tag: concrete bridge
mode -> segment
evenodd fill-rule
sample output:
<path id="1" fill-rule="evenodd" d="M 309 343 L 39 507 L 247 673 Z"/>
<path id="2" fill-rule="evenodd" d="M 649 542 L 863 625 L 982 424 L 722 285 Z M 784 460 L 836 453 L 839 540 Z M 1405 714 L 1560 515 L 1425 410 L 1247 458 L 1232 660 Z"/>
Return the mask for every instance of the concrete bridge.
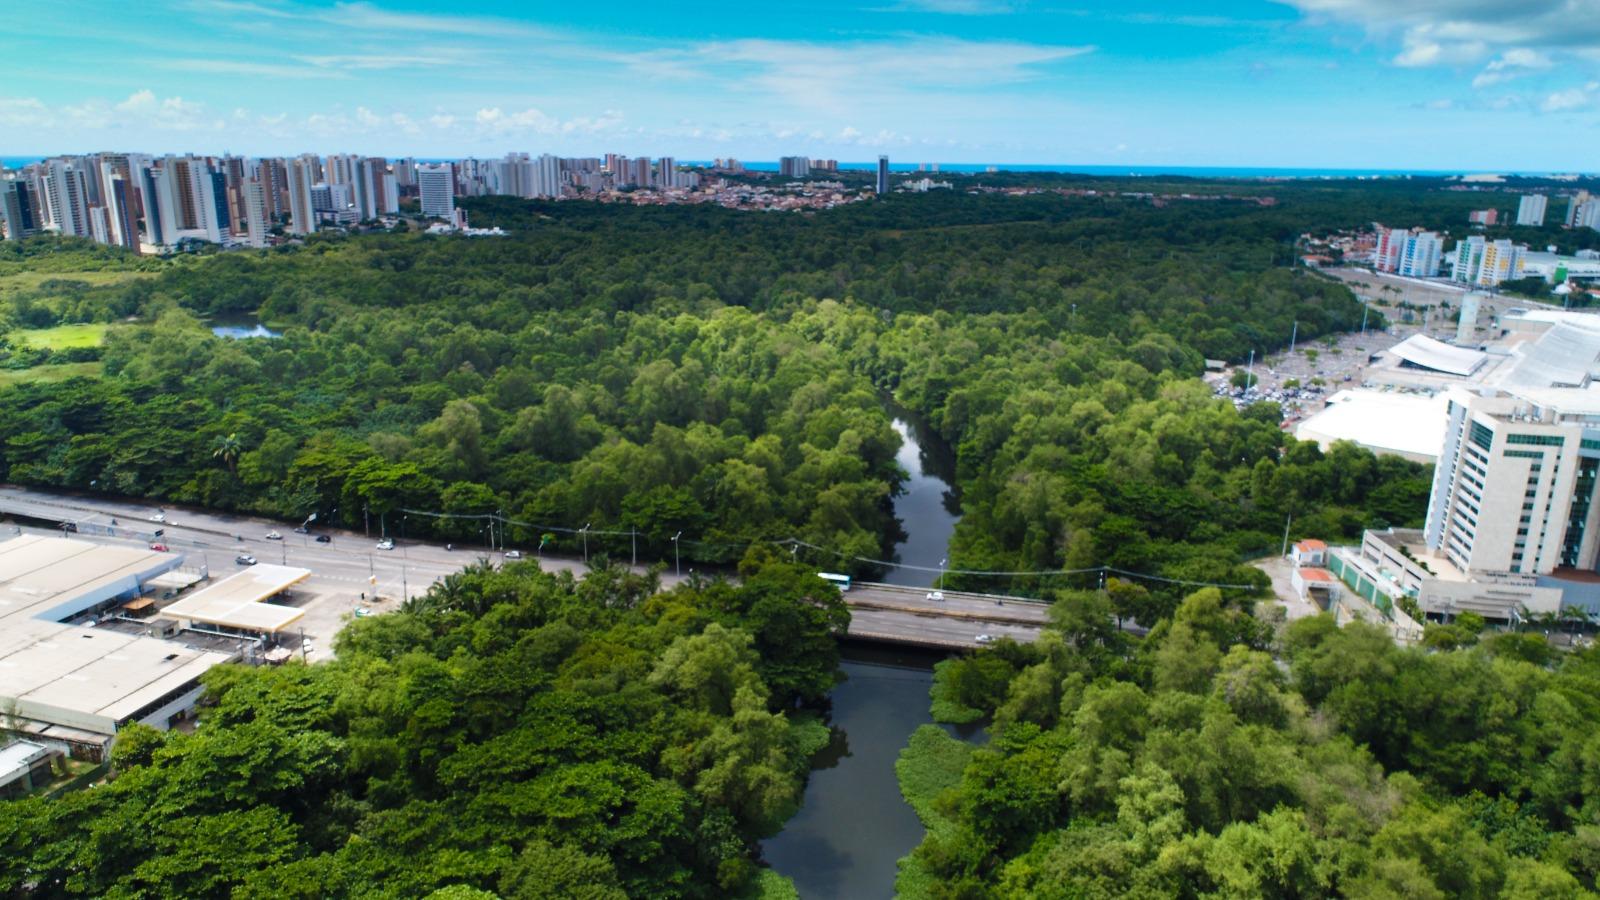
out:
<path id="1" fill-rule="evenodd" d="M 980 646 L 979 636 L 1008 637 L 1020 642 L 1034 642 L 1047 619 L 1047 603 L 1033 599 L 943 590 L 941 600 L 928 599 L 932 589 L 857 582 L 843 596 L 853 615 L 848 635 L 853 639 L 947 650 L 970 649 Z"/>

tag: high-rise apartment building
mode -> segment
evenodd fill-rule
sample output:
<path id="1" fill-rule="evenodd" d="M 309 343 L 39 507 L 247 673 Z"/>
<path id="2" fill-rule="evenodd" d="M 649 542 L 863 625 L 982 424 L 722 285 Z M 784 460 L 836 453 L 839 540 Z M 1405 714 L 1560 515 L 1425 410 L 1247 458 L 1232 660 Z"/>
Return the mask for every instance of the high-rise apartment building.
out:
<path id="1" fill-rule="evenodd" d="M 454 221 L 454 193 L 455 181 L 453 168 L 449 163 L 442 164 L 422 164 L 417 167 L 417 181 L 420 193 L 422 213 L 426 216 Z"/>
<path id="2" fill-rule="evenodd" d="M 0 181 L 0 225 L 4 226 L 5 235 L 12 240 L 20 240 L 38 233 L 40 227 L 33 195 L 27 183 L 21 179 L 12 178 Z"/>
<path id="3" fill-rule="evenodd" d="M 811 167 L 811 161 L 809 157 L 799 156 L 786 156 L 779 159 L 779 173 L 781 177 L 803 178 L 809 176 Z"/>
<path id="4" fill-rule="evenodd" d="M 103 199 L 108 233 L 106 243 L 125 247 L 136 253 L 140 253 L 140 239 L 137 225 L 136 198 L 137 192 L 133 182 L 122 174 L 112 174 L 108 173 L 103 183 Z M 109 164 L 102 163 L 102 168 L 109 171 Z"/>
<path id="5" fill-rule="evenodd" d="M 1516 221 L 1517 226 L 1527 226 L 1540 227 L 1544 225 L 1548 204 L 1548 197 L 1544 195 L 1532 194 L 1520 197 Z"/>
<path id="6" fill-rule="evenodd" d="M 289 231 L 294 234 L 308 234 L 317 231 L 317 218 L 312 204 L 311 189 L 318 181 L 317 175 L 319 168 L 310 160 L 303 157 L 288 161 L 286 171 L 288 186 L 288 204 L 290 220 Z"/>
<path id="7" fill-rule="evenodd" d="M 263 182 L 258 179 L 253 179 L 243 183 L 241 190 L 243 197 L 245 212 L 245 240 L 249 246 L 260 248 L 268 246 L 271 221 L 268 211 L 267 189 Z"/>
<path id="8" fill-rule="evenodd" d="M 1396 228 L 1392 229 L 1376 226 L 1377 238 L 1374 256 L 1374 268 L 1381 272 L 1390 272 L 1415 277 L 1438 277 L 1443 254 L 1443 240 L 1436 232 L 1413 232 L 1407 229 Z"/>
<path id="9" fill-rule="evenodd" d="M 45 194 L 50 220 L 61 235 L 92 237 L 92 232 L 87 195 L 88 189 L 82 168 L 74 164 L 60 160 L 52 160 L 45 178 L 46 190 Z"/>
<path id="10" fill-rule="evenodd" d="M 1506 238 L 1490 242 L 1479 234 L 1457 242 L 1452 262 L 1453 268 L 1452 279 L 1457 282 L 1489 287 L 1497 286 L 1500 282 L 1522 278 L 1524 274 L 1526 248 Z"/>
<path id="11" fill-rule="evenodd" d="M 878 162 L 876 176 L 876 193 L 880 195 L 888 193 L 889 187 L 889 158 L 885 155 L 880 155 Z"/>

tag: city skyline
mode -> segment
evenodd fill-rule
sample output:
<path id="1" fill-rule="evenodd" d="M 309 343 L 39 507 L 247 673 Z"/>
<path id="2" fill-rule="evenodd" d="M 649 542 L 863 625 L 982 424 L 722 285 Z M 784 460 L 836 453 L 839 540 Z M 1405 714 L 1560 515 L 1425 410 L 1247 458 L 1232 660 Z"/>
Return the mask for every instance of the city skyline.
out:
<path id="1" fill-rule="evenodd" d="M 707 7 L 695 16 L 642 15 L 648 8 L 625 3 L 580 10 L 553 6 L 526 14 L 510 4 L 480 3 L 472 15 L 443 15 L 409 2 L 289 3 L 272 0 L 163 0 L 130 17 L 102 4 L 32 10 L 13 36 L 13 76 L 0 90 L 0 156 L 44 156 L 119 147 L 149 151 L 289 155 L 320 148 L 394 157 L 496 156 L 512 149 L 571 155 L 597 152 L 774 160 L 797 153 L 859 162 L 877 157 L 959 163 L 1443 170 L 1584 171 L 1590 166 L 1583 148 L 1600 128 L 1600 82 L 1592 46 L 1600 0 L 1548 11 L 1489 0 L 1436 0 L 1424 10 L 1396 12 L 1370 0 L 1234 0 L 1200 17 L 1164 1 L 1114 11 L 977 0 L 916 0 L 812 4 L 803 17 L 752 15 L 745 7 Z M 1563 141 L 1530 141 L 1528 134 L 1555 132 Z"/>

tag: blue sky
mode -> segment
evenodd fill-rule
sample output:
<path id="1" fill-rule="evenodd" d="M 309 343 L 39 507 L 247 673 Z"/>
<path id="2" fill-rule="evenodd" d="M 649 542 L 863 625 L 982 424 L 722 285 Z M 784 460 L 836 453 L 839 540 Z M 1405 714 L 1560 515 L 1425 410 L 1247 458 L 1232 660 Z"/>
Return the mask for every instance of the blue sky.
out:
<path id="1" fill-rule="evenodd" d="M 1020 0 L 812 0 L 789 4 L 566 2 L 561 3 L 268 0 L 91 1 L 32 5 L 9 20 L 6 77 L 0 80 L 0 156 L 113 149 L 264 154 L 337 151 L 428 156 L 538 152 L 772 159 L 789 153 L 860 161 L 885 152 L 898 161 L 1593 171 L 1600 126 L 1600 0 L 1222 0 L 1206 5 L 1135 0 L 1114 4 Z"/>

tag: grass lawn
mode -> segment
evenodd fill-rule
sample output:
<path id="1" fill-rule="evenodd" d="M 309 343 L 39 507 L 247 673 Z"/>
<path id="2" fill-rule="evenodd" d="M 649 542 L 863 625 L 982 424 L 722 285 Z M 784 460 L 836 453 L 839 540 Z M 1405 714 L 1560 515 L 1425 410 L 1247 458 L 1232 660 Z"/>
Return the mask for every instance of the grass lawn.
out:
<path id="1" fill-rule="evenodd" d="M 99 346 L 102 342 L 109 325 L 105 324 L 70 324 L 44 329 L 23 330 L 11 333 L 12 338 L 35 348 L 57 350 Z"/>
<path id="2" fill-rule="evenodd" d="M 99 362 L 88 362 L 54 365 L 43 365 L 17 370 L 0 369 L 0 389 L 13 385 L 29 383 L 54 383 L 78 376 L 91 377 L 99 377 L 103 370 L 103 364 Z"/>
<path id="3" fill-rule="evenodd" d="M 52 280 L 81 281 L 96 286 L 114 284 L 135 280 L 155 277 L 157 273 L 132 271 L 72 271 L 64 272 L 42 271 L 25 271 L 8 274 L 0 274 L 0 299 L 19 293 L 36 289 L 44 282 Z"/>

